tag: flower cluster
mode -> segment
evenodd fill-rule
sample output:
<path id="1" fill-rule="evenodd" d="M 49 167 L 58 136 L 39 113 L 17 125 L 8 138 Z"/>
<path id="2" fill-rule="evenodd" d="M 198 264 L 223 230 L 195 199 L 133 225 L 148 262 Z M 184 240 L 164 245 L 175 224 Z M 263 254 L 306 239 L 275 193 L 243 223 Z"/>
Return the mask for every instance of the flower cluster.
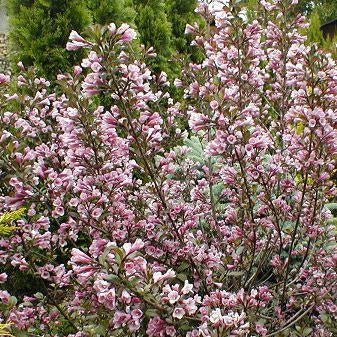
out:
<path id="1" fill-rule="evenodd" d="M 204 50 L 204 60 L 199 64 L 189 64 L 179 78 L 171 85 L 165 73 L 155 74 L 144 63 L 152 51 L 131 47 L 137 33 L 125 23 L 120 28 L 112 24 L 85 38 L 75 32 L 71 33 L 67 50 L 88 49 L 88 55 L 72 73 L 58 75 L 58 88 L 54 94 L 46 80 L 34 77 L 33 71 L 20 65 L 23 74 L 16 78 L 0 75 L 0 175 L 0 202 L 3 213 L 25 207 L 27 215 L 16 221 L 12 236 L 0 238 L 0 324 L 9 324 L 14 335 L 24 333 L 54 337 L 125 336 L 153 337 L 292 336 L 333 337 L 337 330 L 337 259 L 336 228 L 327 222 L 332 214 L 324 205 L 337 194 L 333 181 L 337 152 L 337 67 L 335 61 L 307 43 L 300 31 L 306 24 L 302 16 L 292 18 L 288 8 L 297 1 L 285 0 L 261 1 L 259 18 L 251 22 L 243 15 L 240 2 L 231 0 L 221 8 L 201 2 L 198 12 L 205 17 L 206 27 L 201 29 L 197 24 L 187 26 L 186 33 L 195 35 L 192 43 Z M 20 277 L 33 280 L 19 291 L 15 290 L 15 280 Z"/>

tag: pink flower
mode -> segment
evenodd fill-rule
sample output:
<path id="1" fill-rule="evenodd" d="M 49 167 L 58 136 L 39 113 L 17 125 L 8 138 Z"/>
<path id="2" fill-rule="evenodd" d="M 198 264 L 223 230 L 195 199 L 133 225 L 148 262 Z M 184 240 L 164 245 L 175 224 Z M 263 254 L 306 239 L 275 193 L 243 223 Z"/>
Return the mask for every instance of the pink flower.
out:
<path id="1" fill-rule="evenodd" d="M 99 72 L 102 68 L 101 64 L 97 62 L 93 62 L 91 65 L 91 69 L 95 72 Z"/>
<path id="2" fill-rule="evenodd" d="M 170 304 L 174 304 L 175 303 L 179 300 L 180 296 L 178 292 L 174 290 L 172 292 L 171 290 L 168 294 L 168 297 Z"/>
<path id="3" fill-rule="evenodd" d="M 94 283 L 93 289 L 94 289 L 98 292 L 104 292 L 108 290 L 109 286 L 109 282 L 108 282 L 104 280 L 96 280 Z"/>
<path id="4" fill-rule="evenodd" d="M 165 329 L 165 331 L 167 335 L 172 337 L 176 336 L 176 330 L 174 326 L 167 326 Z"/>
<path id="5" fill-rule="evenodd" d="M 121 298 L 124 303 L 129 304 L 131 303 L 131 300 L 132 298 L 128 291 L 125 290 L 125 288 L 122 292 Z"/>
<path id="6" fill-rule="evenodd" d="M 67 42 L 66 47 L 67 50 L 70 51 L 75 51 L 80 49 L 86 46 L 87 45 L 82 43 L 76 42 L 77 43 L 71 42 Z"/>
<path id="7" fill-rule="evenodd" d="M 177 77 L 174 81 L 174 85 L 178 88 L 182 87 L 183 86 L 183 82 L 179 79 Z"/>
<path id="8" fill-rule="evenodd" d="M 107 308 L 111 310 L 115 308 L 116 304 L 116 296 L 115 289 L 113 288 L 106 291 L 100 292 L 98 295 L 98 302 L 105 305 Z"/>
<path id="9" fill-rule="evenodd" d="M 230 135 L 227 137 L 227 141 L 228 143 L 233 145 L 233 143 L 234 145 L 236 141 L 236 137 L 234 135 Z"/>
<path id="10" fill-rule="evenodd" d="M 113 34 L 117 33 L 116 32 L 116 25 L 114 23 L 110 23 L 108 26 L 109 31 Z"/>
<path id="11" fill-rule="evenodd" d="M 163 281 L 167 279 L 173 278 L 177 275 L 176 274 L 172 269 L 170 269 L 164 274 L 160 273 L 162 272 L 157 272 L 153 273 L 153 279 L 154 283 L 158 283 Z"/>
<path id="12" fill-rule="evenodd" d="M 8 291 L 4 290 L 0 290 L 0 301 L 5 304 L 7 304 L 10 298 L 10 293 L 9 295 Z"/>
<path id="13" fill-rule="evenodd" d="M 121 311 L 116 311 L 114 315 L 113 322 L 115 327 L 118 328 L 122 326 L 126 326 L 124 325 L 131 319 L 131 315 L 123 312 Z"/>
<path id="14" fill-rule="evenodd" d="M 185 30 L 185 34 L 192 34 L 196 33 L 198 28 L 199 28 L 197 24 L 195 22 L 194 26 L 193 26 L 189 24 L 186 25 Z"/>
<path id="15" fill-rule="evenodd" d="M 0 283 L 2 283 L 6 282 L 7 278 L 7 274 L 5 273 L 1 273 L 0 276 Z"/>
<path id="16" fill-rule="evenodd" d="M 131 28 L 130 27 L 129 25 L 124 23 L 117 29 L 116 34 L 121 35 L 120 40 L 123 44 L 124 43 L 130 42 L 135 39 L 137 35 L 136 31 Z"/>
<path id="17" fill-rule="evenodd" d="M 50 287 L 50 301 L 42 294 L 16 299 L 5 291 L 0 291 L 0 299 L 6 315 L 1 318 L 34 335 L 59 330 L 64 319 L 55 305 L 59 304 L 78 330 L 67 337 L 89 337 L 95 327 L 106 329 L 105 334 L 201 337 L 208 337 L 217 332 L 230 336 L 267 336 L 268 332 L 281 330 L 298 310 L 309 311 L 307 322 L 314 336 L 328 336 L 330 332 L 321 318 L 334 321 L 337 311 L 335 286 L 337 258 L 333 212 L 324 206 L 337 195 L 334 179 L 337 151 L 336 108 L 337 96 L 337 65 L 330 55 L 317 50 L 299 33 L 306 24 L 302 17 L 283 16 L 284 0 L 261 0 L 261 4 L 272 13 L 259 13 L 254 20 L 246 20 L 239 1 L 231 1 L 225 9 L 202 2 L 197 11 L 213 24 L 206 34 L 195 25 L 186 27 L 186 33 L 196 33 L 192 44 L 202 50 L 203 58 L 184 65 L 180 80 L 175 81 L 180 93 L 171 97 L 167 73 L 152 73 L 146 63 L 154 48 L 122 46 L 136 37 L 135 31 L 125 24 L 118 28 L 113 24 L 92 32 L 88 41 L 73 30 L 67 49 L 89 48 L 87 57 L 70 73 L 59 75 L 62 84 L 55 93 L 46 79 L 32 76 L 34 71 L 20 67 L 21 73 L 12 85 L 1 85 L 0 143 L 3 154 L 1 163 L 0 196 L 1 214 L 25 204 L 27 211 L 21 219 L 7 222 L 18 229 L 0 239 L 0 264 L 7 270 L 24 270 L 27 274 L 36 273 Z M 1 273 L 0 280 L 3 289 L 9 286 L 6 273 Z M 0 80 L 4 84 L 9 80 L 1 75 Z M 295 325 L 288 328 L 291 336 Z"/>
<path id="18" fill-rule="evenodd" d="M 97 219 L 102 215 L 103 211 L 101 208 L 95 208 L 92 212 L 92 214 L 93 218 Z"/>
<path id="19" fill-rule="evenodd" d="M 74 75 L 77 76 L 78 76 L 82 73 L 83 69 L 79 66 L 75 66 L 74 69 Z"/>
<path id="20" fill-rule="evenodd" d="M 2 73 L 0 73 L 0 85 L 6 84 L 10 82 L 10 76 L 8 75 L 6 75 Z"/>
<path id="21" fill-rule="evenodd" d="M 76 248 L 73 248 L 71 252 L 71 262 L 77 264 L 90 264 L 92 261 L 92 259 L 87 255 L 80 250 Z"/>
<path id="22" fill-rule="evenodd" d="M 316 120 L 314 119 L 310 119 L 308 124 L 310 128 L 314 128 L 316 125 Z"/>
<path id="23" fill-rule="evenodd" d="M 261 336 L 265 336 L 267 333 L 269 331 L 265 328 L 263 324 L 256 323 L 256 332 L 260 334 Z"/>
<path id="24" fill-rule="evenodd" d="M 107 245 L 108 241 L 109 240 L 103 239 L 96 239 L 98 240 L 93 240 L 93 241 L 89 248 L 90 255 L 95 258 L 97 258 L 104 250 Z"/>
<path id="25" fill-rule="evenodd" d="M 173 312 L 172 316 L 175 318 L 180 319 L 178 320 L 182 319 L 185 313 L 184 309 L 180 307 L 176 307 Z"/>
<path id="26" fill-rule="evenodd" d="M 77 33 L 76 31 L 72 30 L 69 36 L 69 39 L 74 41 L 77 42 L 81 42 L 86 43 L 86 40 Z"/>
<path id="27" fill-rule="evenodd" d="M 134 332 L 140 329 L 140 324 L 139 320 L 135 320 L 133 319 L 131 320 L 127 323 L 127 324 L 129 331 Z"/>
<path id="28" fill-rule="evenodd" d="M 92 44 L 84 39 L 84 38 L 80 36 L 77 32 L 73 30 L 71 32 L 69 36 L 69 40 L 72 40 L 66 44 L 66 49 L 70 51 L 74 51 L 83 48 L 87 48 L 91 46 L 92 46 Z"/>
<path id="29" fill-rule="evenodd" d="M 219 103 L 215 100 L 214 100 L 210 102 L 210 107 L 211 105 L 212 110 L 216 110 L 219 106 Z"/>
<path id="30" fill-rule="evenodd" d="M 155 317 L 151 319 L 150 319 L 146 332 L 149 337 L 164 337 L 165 335 L 164 336 L 166 325 L 164 320 L 163 320 L 159 317 Z"/>
<path id="31" fill-rule="evenodd" d="M 191 292 L 192 292 L 193 288 L 193 284 L 190 284 L 187 279 L 186 281 L 185 279 L 184 284 L 184 285 L 181 291 L 183 295 L 184 293 L 185 295 Z"/>
<path id="32" fill-rule="evenodd" d="M 131 254 L 136 251 L 138 251 L 144 247 L 144 242 L 140 239 L 136 239 L 136 240 L 133 244 L 129 243 L 125 243 L 123 246 L 123 248 L 125 252 L 127 255 Z"/>
<path id="33" fill-rule="evenodd" d="M 223 317 L 221 311 L 219 308 L 217 308 L 211 312 L 209 319 L 211 323 L 216 324 L 220 322 L 220 320 L 221 322 Z"/>
<path id="34" fill-rule="evenodd" d="M 143 312 L 139 309 L 135 309 L 131 311 L 131 315 L 133 319 L 137 319 L 137 320 L 141 318 L 143 316 Z"/>

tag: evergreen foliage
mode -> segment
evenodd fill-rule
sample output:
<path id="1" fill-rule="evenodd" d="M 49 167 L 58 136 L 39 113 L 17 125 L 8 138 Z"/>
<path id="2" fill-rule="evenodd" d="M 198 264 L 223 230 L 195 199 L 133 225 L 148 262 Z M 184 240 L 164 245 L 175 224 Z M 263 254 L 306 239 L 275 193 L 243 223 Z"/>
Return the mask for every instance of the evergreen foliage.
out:
<path id="1" fill-rule="evenodd" d="M 203 57 L 200 51 L 195 47 L 190 46 L 190 37 L 184 34 L 186 23 L 201 22 L 200 18 L 194 11 L 197 5 L 197 0 L 149 0 L 145 2 L 141 0 L 12 0 L 6 0 L 10 22 L 10 37 L 13 65 L 20 61 L 29 66 L 34 65 L 39 71 L 40 75 L 53 80 L 52 74 L 68 71 L 72 65 L 76 64 L 83 56 L 80 52 L 74 53 L 68 53 L 64 48 L 67 39 L 71 30 L 82 31 L 92 22 L 103 25 L 112 22 L 118 25 L 125 22 L 135 27 L 139 33 L 139 41 L 147 47 L 153 46 L 157 54 L 151 65 L 152 69 L 156 72 L 164 71 L 173 77 L 179 75 L 181 68 L 181 58 L 189 58 L 193 61 L 199 62 Z"/>
<path id="2" fill-rule="evenodd" d="M 64 48 L 71 30 L 74 29 L 81 31 L 90 23 L 90 17 L 84 0 L 7 0 L 7 7 L 10 20 L 10 41 L 13 52 L 12 59 L 14 63 L 21 61 L 26 65 L 34 65 L 39 71 L 40 75 L 53 80 L 52 76 L 60 72 L 66 71 L 83 56 L 81 53 L 69 53 Z"/>
<path id="3" fill-rule="evenodd" d="M 320 28 L 322 24 L 321 25 L 321 20 L 319 15 L 317 12 L 313 12 L 311 15 L 310 20 L 310 26 L 308 30 L 307 34 L 309 41 L 319 43 L 321 46 L 324 42 L 324 40 L 322 31 Z"/>
<path id="4" fill-rule="evenodd" d="M 168 17 L 171 23 L 172 29 L 172 36 L 174 49 L 181 54 L 188 55 L 192 61 L 196 62 L 200 62 L 203 56 L 200 50 L 195 47 L 190 45 L 191 41 L 190 35 L 185 35 L 185 29 L 187 24 L 192 24 L 197 21 L 202 27 L 203 22 L 200 16 L 195 13 L 195 9 L 197 6 L 198 0 L 166 0 Z"/>
<path id="5" fill-rule="evenodd" d="M 193 0 L 172 0 L 167 2 L 167 10 L 169 19 L 171 23 L 172 27 L 173 42 L 176 49 L 180 52 L 185 52 L 189 51 L 189 42 L 188 44 L 184 33 L 186 24 L 190 24 L 198 20 L 198 18 L 194 11 L 197 5 L 197 1 Z"/>
<path id="6" fill-rule="evenodd" d="M 297 7 L 298 11 L 303 13 L 307 15 L 311 15 L 313 12 L 317 12 L 319 16 L 321 21 L 323 24 L 335 19 L 337 19 L 337 2 L 334 0 L 300 0 L 298 5 Z"/>
<path id="7" fill-rule="evenodd" d="M 200 61 L 202 55 L 196 48 L 190 46 L 191 38 L 184 34 L 186 24 L 202 20 L 194 11 L 197 5 L 197 0 L 150 0 L 146 1 L 140 0 L 89 0 L 88 7 L 92 14 L 93 23 L 106 24 L 113 22 L 118 25 L 123 22 L 127 22 L 133 26 L 139 31 L 139 41 L 147 47 L 154 47 L 158 57 L 152 61 L 151 67 L 156 72 L 164 71 L 173 76 L 177 76 L 181 70 L 181 66 L 180 57 L 190 57 L 194 61 Z"/>
<path id="8" fill-rule="evenodd" d="M 310 25 L 307 31 L 307 34 L 309 42 L 316 42 L 322 48 L 330 52 L 335 56 L 337 55 L 337 50 L 336 46 L 337 40 L 337 35 L 333 39 L 329 36 L 324 38 L 321 26 L 326 23 L 335 17 L 337 20 L 337 2 L 333 3 L 335 4 L 329 3 L 325 5 L 321 5 L 314 8 L 310 15 Z"/>
<path id="9" fill-rule="evenodd" d="M 117 25 L 119 25 L 124 22 L 132 23 L 136 14 L 134 10 L 132 0 L 87 0 L 87 6 L 91 13 L 93 22 L 104 25 L 113 22 Z"/>
<path id="10" fill-rule="evenodd" d="M 137 14 L 135 21 L 140 37 L 140 41 L 147 47 L 154 47 L 157 54 L 157 56 L 153 61 L 151 65 L 156 73 L 162 70 L 170 73 L 170 67 L 169 63 L 173 52 L 173 46 L 172 25 L 169 21 L 166 12 L 165 4 L 164 0 L 148 0 L 145 5 L 143 0 L 134 0 L 134 4 Z"/>

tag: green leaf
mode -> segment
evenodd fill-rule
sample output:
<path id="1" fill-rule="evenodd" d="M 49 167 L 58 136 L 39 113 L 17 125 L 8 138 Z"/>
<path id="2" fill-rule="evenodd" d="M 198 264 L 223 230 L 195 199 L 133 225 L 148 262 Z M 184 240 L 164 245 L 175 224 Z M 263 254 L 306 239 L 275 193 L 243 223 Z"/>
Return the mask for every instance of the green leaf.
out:
<path id="1" fill-rule="evenodd" d="M 328 220 L 327 221 L 328 224 L 336 225 L 337 227 L 337 218 L 333 218 Z"/>
<path id="2" fill-rule="evenodd" d="M 326 323 L 330 322 L 330 318 L 328 314 L 324 313 L 323 313 L 321 314 L 320 315 L 320 319 L 325 323 Z"/>
<path id="3" fill-rule="evenodd" d="M 228 275 L 234 277 L 240 277 L 245 274 L 244 273 L 243 271 L 231 271 L 233 272 L 229 272 Z"/>
<path id="4" fill-rule="evenodd" d="M 12 307 L 14 307 L 17 303 L 17 298 L 14 296 L 10 296 L 8 300 L 8 304 Z"/>
<path id="5" fill-rule="evenodd" d="M 283 223 L 282 230 L 288 234 L 292 232 L 294 227 L 295 223 L 290 221 L 286 221 Z"/>
<path id="6" fill-rule="evenodd" d="M 177 274 L 177 279 L 178 279 L 184 282 L 184 281 L 188 279 L 187 278 L 186 274 L 182 273 L 178 273 L 180 274 Z"/>
<path id="7" fill-rule="evenodd" d="M 203 147 L 198 137 L 192 136 L 191 135 L 190 139 L 187 139 L 184 141 L 184 145 L 191 149 L 187 155 L 187 159 L 188 158 L 196 162 L 203 163 L 205 163 L 205 157 Z"/>
<path id="8" fill-rule="evenodd" d="M 19 337 L 27 337 L 29 336 L 27 332 L 17 329 L 16 329 L 13 331 L 14 335 L 14 336 Z"/>
<path id="9" fill-rule="evenodd" d="M 38 292 L 34 294 L 34 298 L 35 297 L 40 300 L 43 300 L 44 296 L 42 293 Z"/>
<path id="10" fill-rule="evenodd" d="M 12 212 L 7 212 L 0 216 L 0 224 L 6 224 L 13 221 L 21 219 L 24 215 L 26 211 L 26 209 L 25 208 L 21 208 L 17 210 Z"/>
<path id="11" fill-rule="evenodd" d="M 337 203 L 329 203 L 324 205 L 326 206 L 325 207 L 329 209 L 330 211 L 337 210 Z"/>
<path id="12" fill-rule="evenodd" d="M 158 314 L 156 309 L 147 309 L 145 312 L 145 316 L 150 318 L 153 317 L 157 316 Z"/>
<path id="13" fill-rule="evenodd" d="M 51 7 L 51 1 L 49 0 L 39 0 L 39 3 L 43 6 L 48 8 Z"/>
<path id="14" fill-rule="evenodd" d="M 177 269 L 177 272 L 181 272 L 184 271 L 190 267 L 188 266 L 190 266 L 188 262 L 185 261 L 181 263 Z"/>
<path id="15" fill-rule="evenodd" d="M 120 264 L 124 258 L 125 257 L 125 253 L 124 250 L 121 249 L 117 247 L 113 249 L 115 253 L 115 256 L 117 264 Z"/>
<path id="16" fill-rule="evenodd" d="M 179 328 L 183 331 L 190 331 L 191 330 L 191 326 L 187 323 L 184 324 Z"/>
<path id="17" fill-rule="evenodd" d="M 241 246 L 237 248 L 236 253 L 238 255 L 239 255 L 247 248 L 245 246 Z"/>
<path id="18" fill-rule="evenodd" d="M 121 280 L 120 279 L 117 275 L 113 274 L 109 274 L 105 279 L 105 280 L 110 282 L 117 283 Z"/>
<path id="19" fill-rule="evenodd" d="M 302 336 L 309 336 L 310 334 L 313 330 L 312 328 L 306 327 L 308 328 L 304 328 L 302 332 Z"/>

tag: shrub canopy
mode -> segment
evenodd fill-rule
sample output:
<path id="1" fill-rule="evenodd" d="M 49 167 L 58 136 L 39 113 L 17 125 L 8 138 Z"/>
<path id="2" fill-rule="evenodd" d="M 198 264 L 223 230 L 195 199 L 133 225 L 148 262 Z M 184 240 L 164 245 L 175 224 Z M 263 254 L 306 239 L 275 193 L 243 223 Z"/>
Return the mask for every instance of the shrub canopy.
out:
<path id="1" fill-rule="evenodd" d="M 239 336 L 300 336 L 327 337 L 336 335 L 337 265 L 336 227 L 331 223 L 332 215 L 326 203 L 337 194 L 332 179 L 336 166 L 337 144 L 337 67 L 335 61 L 306 42 L 300 31 L 307 25 L 303 16 L 291 17 L 289 9 L 294 0 L 262 1 L 258 19 L 249 23 L 241 13 L 241 5 L 235 0 L 220 9 L 202 3 L 198 9 L 208 23 L 204 28 L 188 24 L 185 32 L 194 36 L 193 43 L 203 49 L 206 59 L 200 63 L 191 63 L 172 84 L 165 73 L 154 75 L 145 65 L 154 54 L 148 47 L 135 55 L 132 42 L 138 35 L 130 26 L 111 24 L 85 38 L 73 30 L 66 48 L 70 51 L 88 49 L 88 57 L 70 73 L 58 75 L 58 94 L 51 91 L 49 83 L 21 65 L 21 74 L 16 78 L 0 75 L 1 205 L 4 211 L 26 208 L 22 219 L 14 220 L 11 235 L 0 240 L 0 261 L 5 270 L 0 276 L 0 315 L 3 322 L 13 323 L 10 328 L 15 336 L 35 335 L 80 337 L 97 336 L 202 337 Z M 39 285 L 39 291 L 31 287 L 13 297 L 10 286 L 17 273 L 28 275 Z M 183 92 L 178 102 L 167 93 L 172 85 Z M 111 98 L 111 105 L 100 106 L 99 95 Z"/>

